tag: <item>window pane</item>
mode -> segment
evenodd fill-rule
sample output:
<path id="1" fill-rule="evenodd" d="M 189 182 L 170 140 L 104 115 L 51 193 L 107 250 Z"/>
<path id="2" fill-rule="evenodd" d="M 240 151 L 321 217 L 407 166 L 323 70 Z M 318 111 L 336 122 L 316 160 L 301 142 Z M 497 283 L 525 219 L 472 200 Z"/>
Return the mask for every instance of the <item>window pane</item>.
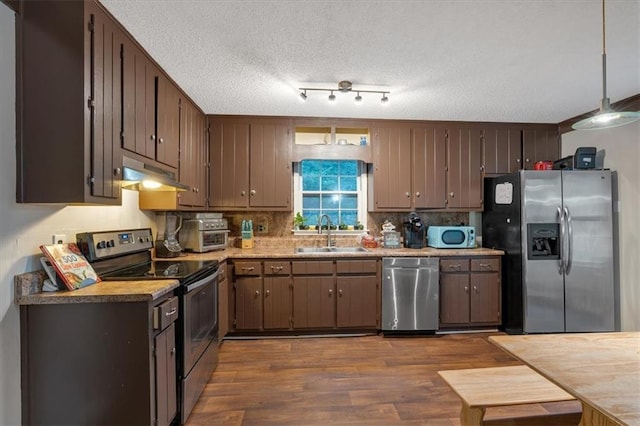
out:
<path id="1" fill-rule="evenodd" d="M 341 177 L 340 180 L 340 190 L 343 191 L 357 191 L 357 177 Z"/>
<path id="2" fill-rule="evenodd" d="M 302 215 L 307 219 L 306 225 L 316 225 L 320 216 L 320 211 L 318 210 L 309 210 L 303 209 Z"/>
<path id="3" fill-rule="evenodd" d="M 358 174 L 358 168 L 357 161 L 340 161 L 340 170 L 339 174 L 343 176 L 357 176 Z"/>
<path id="4" fill-rule="evenodd" d="M 305 160 L 301 162 L 301 176 L 319 176 L 320 174 L 322 160 Z"/>
<path id="5" fill-rule="evenodd" d="M 336 194 L 323 194 L 322 197 L 322 203 L 321 207 L 323 211 L 329 209 L 335 209 L 339 208 L 339 206 L 340 196 Z"/>
<path id="6" fill-rule="evenodd" d="M 339 187 L 338 186 L 338 177 L 334 176 L 328 177 L 324 177 L 324 175 L 321 179 L 321 190 L 324 191 L 338 191 Z"/>
<path id="7" fill-rule="evenodd" d="M 335 176 L 339 175 L 339 165 L 340 161 L 338 161 L 320 160 L 321 164 L 320 166 L 321 172 L 322 175 L 325 176 L 330 175 Z"/>
<path id="8" fill-rule="evenodd" d="M 303 210 L 314 209 L 319 209 L 320 207 L 320 195 L 303 195 Z"/>
<path id="9" fill-rule="evenodd" d="M 358 205 L 357 199 L 357 195 L 341 195 L 341 201 L 340 205 L 341 209 L 352 209 L 357 211 Z"/>
<path id="10" fill-rule="evenodd" d="M 305 191 L 320 191 L 320 177 L 312 176 L 303 176 L 302 181 L 302 190 Z"/>
<path id="11" fill-rule="evenodd" d="M 355 224 L 357 220 L 357 211 L 344 211 L 344 209 L 341 213 L 341 223 L 343 223 L 347 225 L 355 225 Z"/>

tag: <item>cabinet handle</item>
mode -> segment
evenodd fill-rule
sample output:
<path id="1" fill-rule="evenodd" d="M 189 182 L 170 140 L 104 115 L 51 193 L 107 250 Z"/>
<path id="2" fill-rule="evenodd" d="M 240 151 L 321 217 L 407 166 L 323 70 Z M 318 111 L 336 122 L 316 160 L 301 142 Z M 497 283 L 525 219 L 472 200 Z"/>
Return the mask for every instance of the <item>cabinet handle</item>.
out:
<path id="1" fill-rule="evenodd" d="M 527 158 L 526 157 L 525 162 L 529 163 L 531 161 L 529 160 L 531 159 Z"/>
<path id="2" fill-rule="evenodd" d="M 416 198 L 419 198 L 421 194 L 419 193 L 421 192 L 416 192 Z"/>
<path id="3" fill-rule="evenodd" d="M 343 290 L 341 289 L 338 290 L 339 296 L 342 296 L 343 294 Z"/>
<path id="4" fill-rule="evenodd" d="M 243 196 L 247 195 L 246 194 L 246 191 L 241 191 L 240 195 Z"/>
<path id="5" fill-rule="evenodd" d="M 450 195 L 451 198 L 454 198 L 455 196 L 454 192 L 451 192 Z"/>
<path id="6" fill-rule="evenodd" d="M 178 311 L 176 310 L 178 309 L 174 308 L 170 311 L 165 313 L 165 316 L 168 317 L 169 317 L 173 315 Z"/>
<path id="7" fill-rule="evenodd" d="M 256 290 L 255 295 L 258 296 L 260 295 L 260 291 Z"/>
<path id="8" fill-rule="evenodd" d="M 333 290 L 331 289 L 328 290 L 329 295 L 330 297 L 333 293 Z"/>
<path id="9" fill-rule="evenodd" d="M 490 268 L 490 264 L 482 263 L 481 263 L 478 265 L 482 268 Z"/>
<path id="10" fill-rule="evenodd" d="M 174 347 L 173 346 L 170 352 L 172 356 L 173 355 L 176 353 L 176 348 Z"/>
<path id="11" fill-rule="evenodd" d="M 252 271 L 256 268 L 252 267 L 242 267 L 241 269 L 244 271 Z"/>
<path id="12" fill-rule="evenodd" d="M 115 170 L 114 168 L 114 176 L 119 176 L 121 172 L 121 169 L 120 168 L 116 168 Z"/>
<path id="13" fill-rule="evenodd" d="M 268 297 L 270 294 L 270 290 L 266 290 L 265 293 L 265 297 Z"/>
<path id="14" fill-rule="evenodd" d="M 159 138 L 159 141 L 157 141 L 161 144 L 164 142 L 163 139 L 164 138 Z"/>
<path id="15" fill-rule="evenodd" d="M 276 271 L 279 272 L 283 270 L 283 266 L 272 266 L 270 267 L 272 271 Z"/>
<path id="16" fill-rule="evenodd" d="M 520 163 L 521 161 L 520 157 L 519 159 L 518 157 L 516 160 L 516 163 Z"/>
<path id="17" fill-rule="evenodd" d="M 155 140 L 156 139 L 156 135 L 155 134 L 151 134 L 150 137 L 151 140 Z"/>
<path id="18" fill-rule="evenodd" d="M 250 196 L 252 196 L 256 195 L 256 191 L 255 190 L 251 190 L 250 192 Z"/>
<path id="19" fill-rule="evenodd" d="M 410 192 L 406 192 L 405 195 L 408 199 L 411 195 Z"/>
<path id="20" fill-rule="evenodd" d="M 449 264 L 449 269 L 454 270 L 459 270 L 461 269 L 461 265 L 459 264 L 451 264 L 450 266 Z"/>
<path id="21" fill-rule="evenodd" d="M 469 290 L 468 286 L 464 286 L 464 290 L 467 294 L 469 291 Z"/>
<path id="22" fill-rule="evenodd" d="M 473 286 L 473 290 L 475 293 L 479 293 L 478 289 L 476 285 Z"/>

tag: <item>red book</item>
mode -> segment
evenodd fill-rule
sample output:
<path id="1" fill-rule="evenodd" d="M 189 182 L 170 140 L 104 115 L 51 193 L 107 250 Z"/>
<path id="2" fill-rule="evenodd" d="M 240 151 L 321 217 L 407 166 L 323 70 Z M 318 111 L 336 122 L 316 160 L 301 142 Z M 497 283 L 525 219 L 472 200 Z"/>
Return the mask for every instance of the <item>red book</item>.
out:
<path id="1" fill-rule="evenodd" d="M 56 271 L 57 275 L 64 283 L 69 290 L 73 290 L 87 286 L 102 281 L 76 245 L 75 243 L 66 243 L 64 244 L 41 245 L 40 248 Z"/>

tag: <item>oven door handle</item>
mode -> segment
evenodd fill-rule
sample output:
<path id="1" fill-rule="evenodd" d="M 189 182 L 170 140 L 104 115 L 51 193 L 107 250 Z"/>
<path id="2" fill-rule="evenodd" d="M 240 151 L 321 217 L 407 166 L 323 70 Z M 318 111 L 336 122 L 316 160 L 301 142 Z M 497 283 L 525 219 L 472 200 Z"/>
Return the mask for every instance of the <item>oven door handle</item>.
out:
<path id="1" fill-rule="evenodd" d="M 219 276 L 221 272 L 221 268 L 219 267 L 218 267 L 215 273 L 212 274 L 207 276 L 206 277 L 187 286 L 186 291 L 190 292 L 199 288 L 209 283 L 214 280 Z"/>

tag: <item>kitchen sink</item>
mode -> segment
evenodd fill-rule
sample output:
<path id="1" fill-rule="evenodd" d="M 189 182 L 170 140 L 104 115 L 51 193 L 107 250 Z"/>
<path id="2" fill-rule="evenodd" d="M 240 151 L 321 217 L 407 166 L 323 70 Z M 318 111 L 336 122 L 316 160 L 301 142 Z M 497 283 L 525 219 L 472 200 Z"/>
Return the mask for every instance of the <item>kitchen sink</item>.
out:
<path id="1" fill-rule="evenodd" d="M 367 248 L 359 247 L 299 247 L 295 249 L 295 253 L 349 253 L 364 252 L 368 252 Z"/>

